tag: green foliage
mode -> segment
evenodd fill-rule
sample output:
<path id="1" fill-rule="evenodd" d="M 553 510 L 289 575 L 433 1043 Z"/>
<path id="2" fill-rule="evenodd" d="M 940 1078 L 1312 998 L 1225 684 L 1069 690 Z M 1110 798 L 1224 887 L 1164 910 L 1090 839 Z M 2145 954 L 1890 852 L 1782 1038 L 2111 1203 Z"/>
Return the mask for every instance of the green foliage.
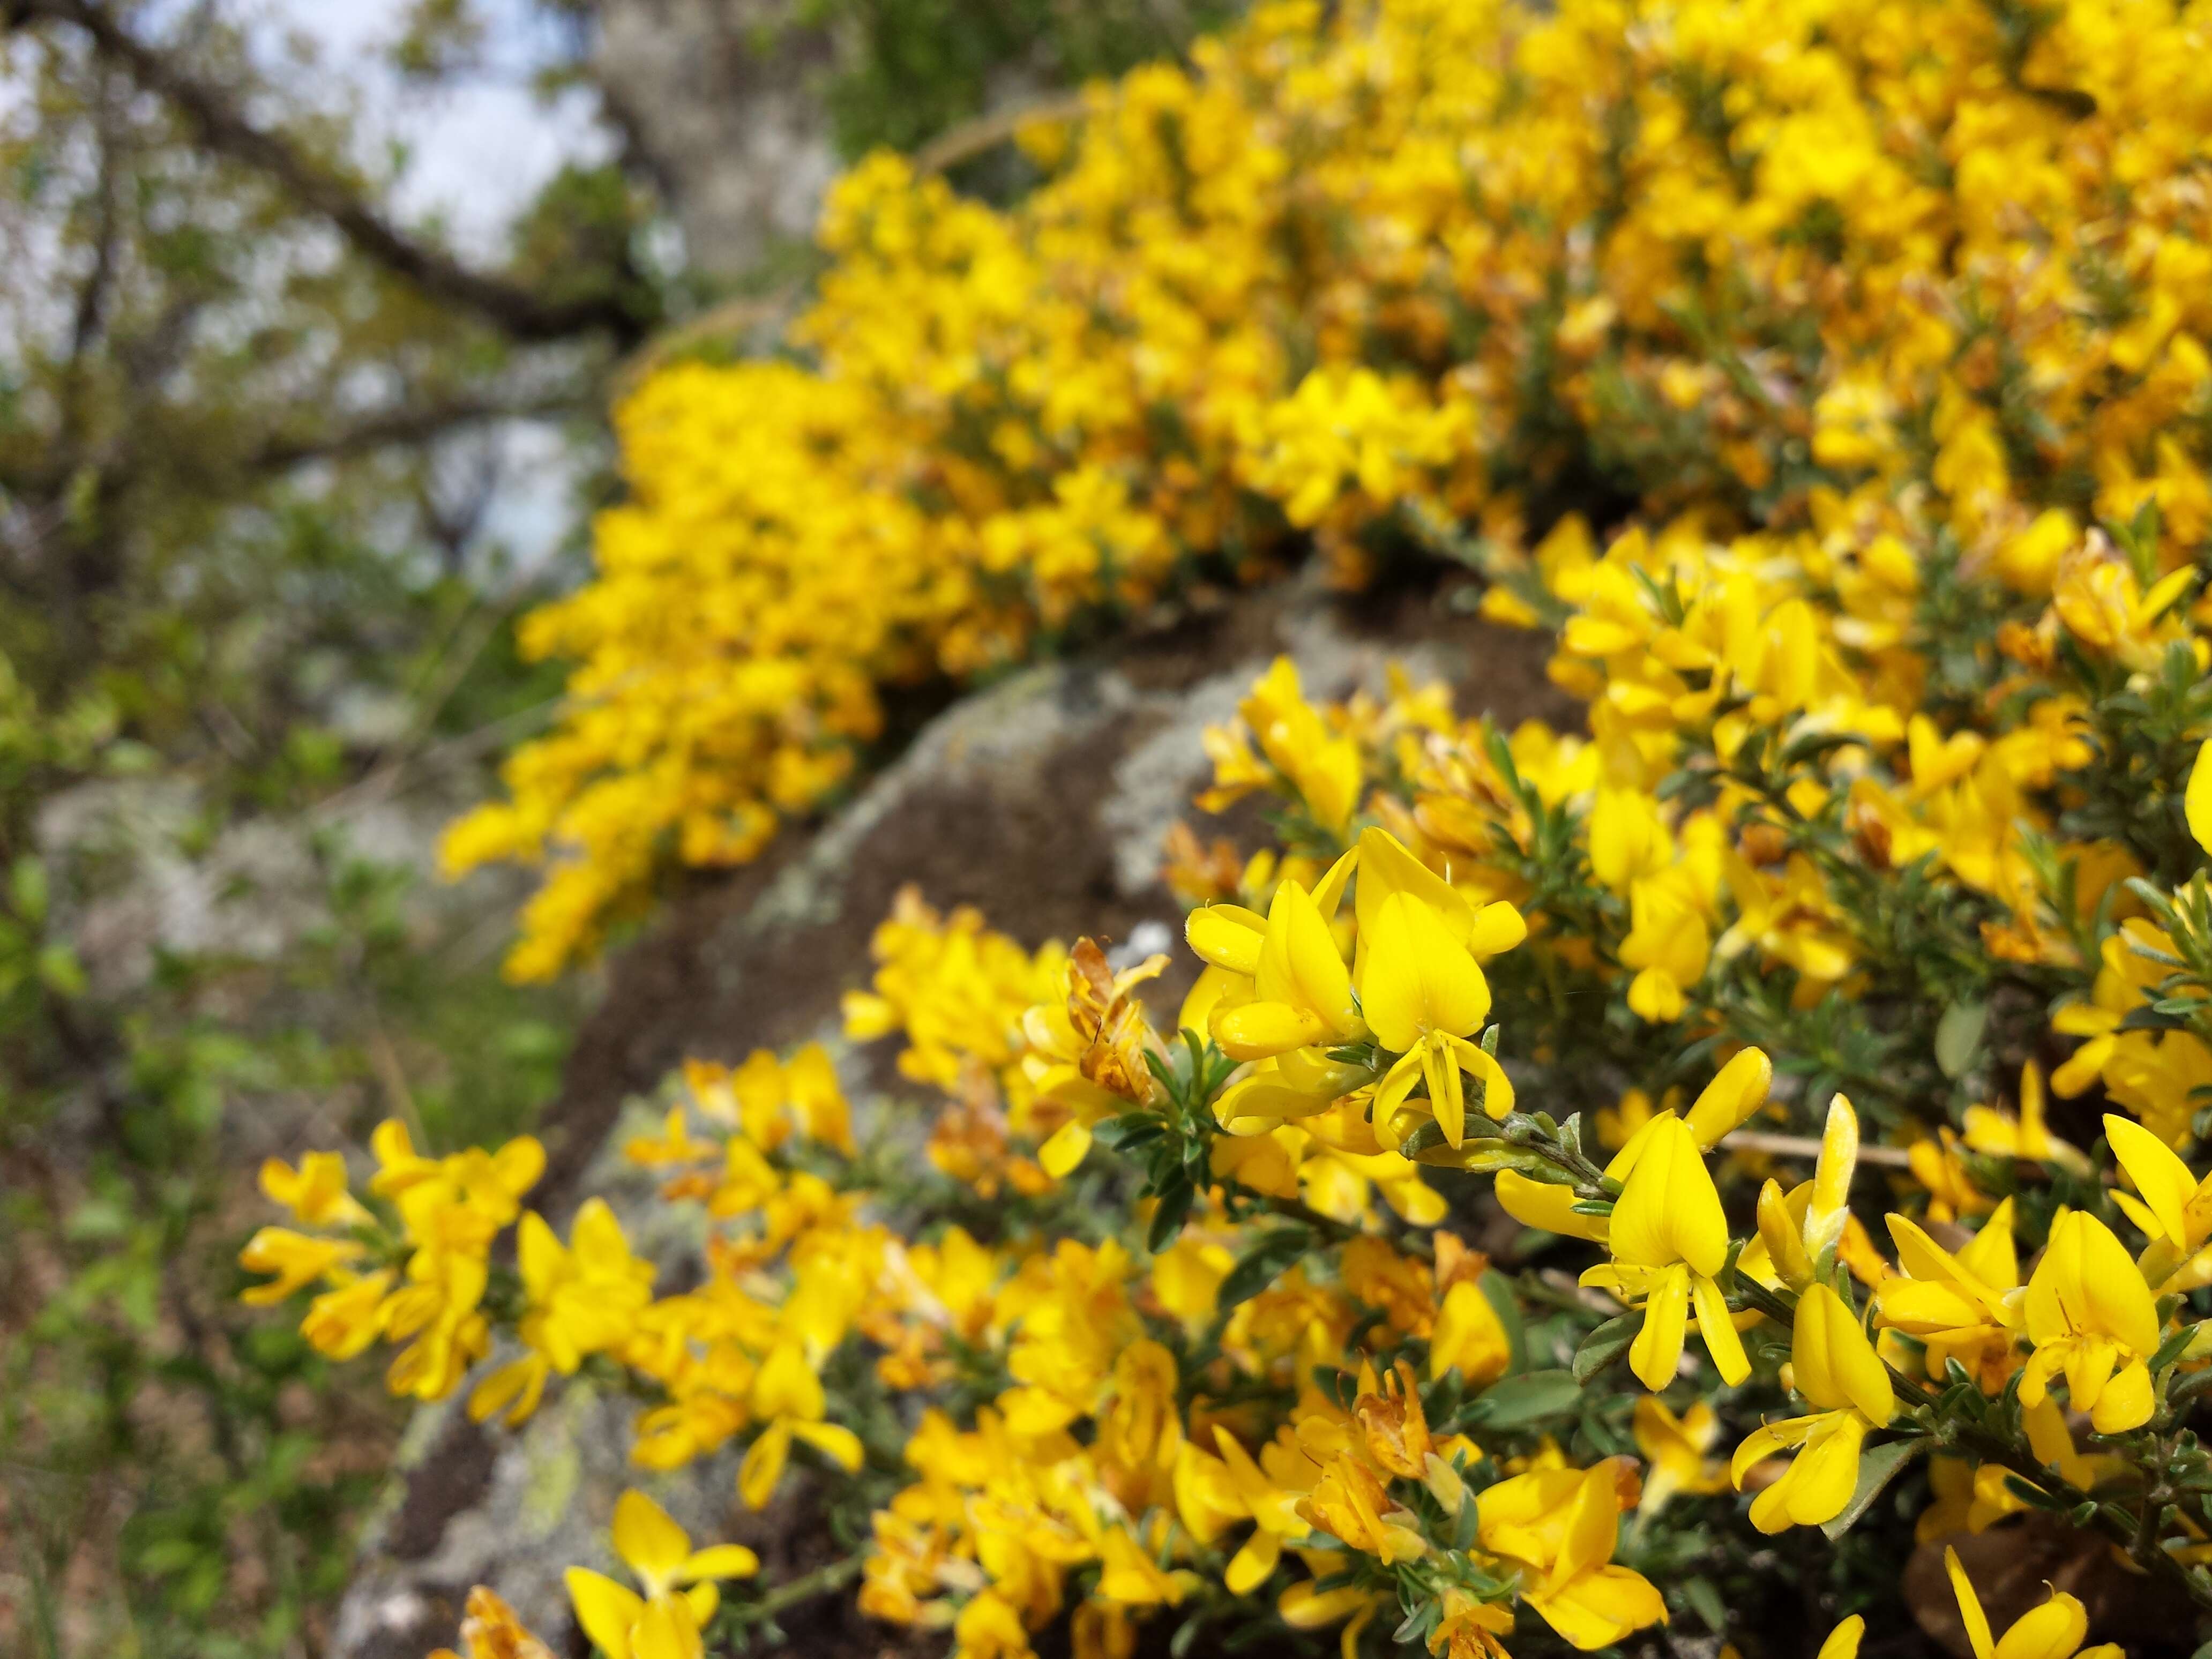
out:
<path id="1" fill-rule="evenodd" d="M 796 21 L 830 28 L 846 50 L 823 91 L 841 151 L 854 158 L 878 145 L 908 150 L 984 111 L 994 94 L 1008 85 L 1069 86 L 1121 72 L 1147 59 L 1177 57 L 1193 37 L 1226 21 L 1242 7 L 1218 0 L 1103 0 L 1078 7 L 1034 0 L 803 0 Z"/>

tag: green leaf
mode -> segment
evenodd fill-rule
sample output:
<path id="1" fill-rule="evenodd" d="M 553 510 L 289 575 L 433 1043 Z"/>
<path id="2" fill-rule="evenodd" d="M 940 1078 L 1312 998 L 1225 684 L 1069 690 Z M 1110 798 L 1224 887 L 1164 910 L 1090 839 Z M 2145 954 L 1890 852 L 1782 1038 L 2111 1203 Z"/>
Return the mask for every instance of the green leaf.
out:
<path id="1" fill-rule="evenodd" d="M 2177 1361 L 2196 1336 L 2200 1328 L 2196 1323 L 2183 1326 L 2167 1335 L 2152 1357 L 2148 1369 L 2155 1375 Z"/>
<path id="2" fill-rule="evenodd" d="M 1480 1421 L 1492 1429 L 1507 1430 L 1528 1426 L 1568 1413 L 1579 1407 L 1582 1388 L 1571 1372 L 1563 1370 L 1547 1370 L 1507 1377 L 1492 1385 L 1474 1403 Z"/>
<path id="3" fill-rule="evenodd" d="M 1837 1516 L 1824 1524 L 1821 1529 L 1832 1541 L 1839 1537 L 1866 1512 L 1893 1478 L 1926 1446 L 1924 1439 L 1914 1438 L 1889 1442 L 1862 1453 L 1858 1481 L 1850 1501 Z"/>
<path id="4" fill-rule="evenodd" d="M 1571 1376 L 1578 1384 L 1584 1383 L 1626 1352 L 1642 1327 L 1641 1313 L 1628 1313 L 1611 1318 L 1591 1331 L 1578 1346 L 1571 1363 Z"/>
<path id="5" fill-rule="evenodd" d="M 47 908 L 48 890 L 46 866 L 39 859 L 27 854 L 18 858 L 11 866 L 9 885 L 16 913 L 34 929 L 43 924 Z"/>
<path id="6" fill-rule="evenodd" d="M 1938 1023 L 1935 1038 L 1935 1052 L 1937 1063 L 1946 1077 L 1954 1079 L 1963 1077 L 1970 1067 L 1981 1042 L 1990 1012 L 1985 1003 L 1956 1002 L 1948 1006 Z"/>
<path id="7" fill-rule="evenodd" d="M 1683 1596 L 1692 1608 L 1716 1634 L 1726 1633 L 1727 1616 L 1725 1603 L 1717 1588 L 1708 1577 L 1698 1576 L 1688 1578 L 1681 1586 Z"/>
<path id="8" fill-rule="evenodd" d="M 57 942 L 47 945 L 40 954 L 38 963 L 39 977 L 49 990 L 65 999 L 73 999 L 82 995 L 87 988 L 86 977 L 76 954 L 68 945 Z"/>
<path id="9" fill-rule="evenodd" d="M 1147 1231 L 1147 1249 L 1157 1255 L 1176 1238 L 1197 1196 L 1195 1189 L 1188 1182 L 1178 1179 L 1169 1183 L 1159 1194 L 1158 1203 Z"/>
<path id="10" fill-rule="evenodd" d="M 1246 1250 L 1223 1280 L 1217 1296 L 1217 1310 L 1224 1312 L 1258 1294 L 1304 1254 L 1311 1246 L 1310 1231 L 1304 1225 L 1277 1229 L 1262 1236 Z"/>

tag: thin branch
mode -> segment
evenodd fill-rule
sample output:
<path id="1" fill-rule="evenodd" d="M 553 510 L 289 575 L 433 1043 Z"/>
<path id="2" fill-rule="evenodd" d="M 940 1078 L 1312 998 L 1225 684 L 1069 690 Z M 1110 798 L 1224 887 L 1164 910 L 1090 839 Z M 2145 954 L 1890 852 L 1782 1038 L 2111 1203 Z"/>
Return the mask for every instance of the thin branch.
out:
<path id="1" fill-rule="evenodd" d="M 440 404 L 386 410 L 346 427 L 319 434 L 271 436 L 246 459 L 249 470 L 276 472 L 310 462 L 345 459 L 381 448 L 424 443 L 463 427 L 499 421 L 552 418 L 573 415 L 592 405 L 593 400 L 580 392 L 564 392 L 511 401 L 488 397 L 463 397 Z"/>
<path id="2" fill-rule="evenodd" d="M 1724 1137 L 1719 1144 L 1723 1149 L 1747 1151 L 1808 1161 L 1817 1160 L 1822 1146 L 1817 1139 L 1739 1129 Z M 1859 1163 L 1897 1168 L 1910 1168 L 1910 1153 L 1905 1148 L 1863 1144 L 1856 1153 Z"/>
<path id="3" fill-rule="evenodd" d="M 519 341 L 554 341 L 604 328 L 626 344 L 642 335 L 642 321 L 613 295 L 552 301 L 509 280 L 471 269 L 444 250 L 412 236 L 309 155 L 289 135 L 252 123 L 235 105 L 231 93 L 199 79 L 171 54 L 139 39 L 96 0 L 7 0 L 2 16 L 11 27 L 41 21 L 67 23 L 85 32 L 100 54 L 125 69 L 138 84 L 178 109 L 212 150 L 269 175 L 304 206 L 330 220 L 360 252 L 431 295 L 474 313 Z"/>
<path id="4" fill-rule="evenodd" d="M 1077 93 L 1021 104 L 960 124 L 923 145 L 911 158 L 915 173 L 924 175 L 940 173 L 969 161 L 1016 137 L 1022 128 L 1031 124 L 1077 119 L 1088 107 L 1086 94 Z"/>

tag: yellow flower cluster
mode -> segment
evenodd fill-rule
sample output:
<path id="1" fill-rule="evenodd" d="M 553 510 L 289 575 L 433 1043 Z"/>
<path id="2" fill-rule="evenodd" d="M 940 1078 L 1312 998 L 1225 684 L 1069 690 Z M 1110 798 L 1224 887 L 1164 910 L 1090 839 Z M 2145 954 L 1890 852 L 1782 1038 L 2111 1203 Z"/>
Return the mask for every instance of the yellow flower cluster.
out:
<path id="1" fill-rule="evenodd" d="M 486 1300 L 520 1351 L 477 1383 L 471 1412 L 526 1416 L 550 1380 L 602 1356 L 647 1395 L 632 1457 L 665 1470 L 744 1439 L 739 1495 L 765 1504 L 798 1444 L 858 1476 L 872 1389 L 930 1400 L 901 1453 L 910 1478 L 876 1507 L 860 1604 L 878 1619 L 949 1631 L 960 1659 L 1025 1659 L 1034 1634 L 1065 1614 L 1084 1659 L 1127 1659 L 1142 1622 L 1227 1595 L 1301 1629 L 1337 1628 L 1346 1659 L 1386 1613 L 1442 1659 L 1498 1659 L 1522 1607 L 1577 1649 L 1607 1647 L 1670 1614 L 1662 1592 L 1620 1554 L 1621 1516 L 1749 1486 L 1753 1529 L 1832 1524 L 1928 1441 L 1944 1445 L 1932 1524 L 1976 1529 L 2042 1496 L 2063 1508 L 2128 1460 L 2081 1456 L 2052 1390 L 2100 1435 L 2142 1451 L 2212 1346 L 2178 1298 L 2212 1279 L 2212 1190 L 2155 1132 L 2115 1114 L 2104 1128 L 2129 1190 L 2107 1200 L 2148 1242 L 2134 1255 L 2093 1209 L 2059 1204 L 2024 1279 L 2008 1197 L 1960 1249 L 1893 1212 L 1893 1263 L 1850 1209 L 1863 1150 L 1857 1111 L 1833 1097 L 1809 1181 L 1763 1183 L 1753 1233 L 1733 1237 L 1708 1157 L 1775 1107 L 1773 1060 L 1739 1042 L 1693 1100 L 1623 1100 L 1610 1164 L 1589 1159 L 1577 1124 L 1526 1111 L 1498 1054 L 1492 975 L 1528 968 L 1612 975 L 1625 1005 L 1637 997 L 1596 866 L 1610 744 L 1456 726 L 1436 694 L 1399 688 L 1396 708 L 1313 708 L 1279 664 L 1214 744 L 1225 789 L 1269 788 L 1297 803 L 1292 833 L 1342 843 L 1332 860 L 1292 854 L 1239 870 L 1239 896 L 1194 909 L 1186 933 L 1206 969 L 1164 1034 L 1140 1000 L 1158 959 L 1115 972 L 1095 942 L 1029 955 L 965 912 L 941 917 L 908 893 L 879 936 L 877 984 L 848 1005 L 864 1035 L 907 1036 L 902 1069 L 957 1101 L 1016 1091 L 1028 1116 L 1000 1141 L 1036 1150 L 1021 1184 L 1036 1223 L 904 1240 L 879 1223 L 834 1066 L 823 1049 L 686 1069 L 686 1098 L 627 1151 L 715 1221 L 702 1284 L 658 1301 L 604 1205 L 586 1204 L 566 1247 L 518 1201 L 538 1171 L 534 1142 L 433 1162 L 386 1125 L 370 1194 L 397 1204 L 401 1229 L 384 1235 L 331 1154 L 264 1172 L 269 1193 L 339 1240 L 266 1230 L 246 1260 L 280 1275 L 258 1300 L 334 1275 L 306 1323 L 335 1352 L 422 1324 L 377 1315 L 327 1343 L 357 1253 L 412 1249 L 410 1279 L 453 1281 L 430 1241 L 464 1241 L 475 1268 L 435 1310 L 453 1358 L 434 1374 L 404 1355 L 393 1383 L 435 1398 L 488 1351 Z M 612 1524 L 638 1590 L 579 1567 L 569 1583 L 580 1624 L 609 1659 L 698 1659 L 726 1580 L 758 1565 L 735 1546 L 698 1550 L 647 1498 L 626 1494 Z M 1527 1295 L 1447 1229 L 1449 1172 L 1493 1172 L 1498 1202 L 1524 1226 L 1601 1247 L 1581 1286 L 1621 1313 L 1583 1335 L 1571 1373 L 1528 1368 Z M 1622 1449 L 1578 1462 L 1545 1432 L 1616 1357 L 1656 1395 L 1688 1373 L 1693 1328 L 1721 1384 L 1793 1394 L 1808 1410 L 1748 1427 L 1723 1474 L 1713 1409 L 1641 1398 Z M 1512 832 L 1567 824 L 1589 871 L 1577 903 L 1487 897 L 1529 883 Z M 1141 1197 L 1095 1243 L 1073 1235 L 1085 1203 L 1064 1183 L 1098 1144 L 1147 1170 Z M 2065 1179 L 2089 1165 L 2051 1134 L 2025 1097 L 2019 1119 L 1976 1107 L 1966 1135 Z M 2056 1600 L 2014 1647 L 2063 1659 L 2084 1638 L 2078 1607 Z M 1456 862 L 1423 832 L 1438 821 L 1488 825 L 1490 862 Z M 1713 837 L 1723 853 L 1775 828 L 1753 790 Z M 485 1293 L 489 1242 L 520 1213 L 515 1283 Z M 2018 1399 L 2021 1439 L 1957 1405 L 1960 1383 L 1985 1402 Z M 1672 806 L 1654 798 L 1644 854 L 1671 836 Z M 939 1158 L 961 1189 L 994 1192 L 970 1165 Z M 871 1373 L 839 1363 L 856 1339 L 876 1350 Z M 1783 700 L 1759 717 L 1788 728 L 1805 707 Z M 1449 777 L 1504 787 L 1424 793 Z M 1552 787 L 1521 780 L 1516 748 Z M 1838 975 L 1823 999 L 1865 994 Z"/>
<path id="2" fill-rule="evenodd" d="M 1599 492 L 1729 526 L 1858 529 L 1850 645 L 1878 650 L 1911 600 L 1875 534 L 1898 509 L 2022 592 L 2046 592 L 2084 524 L 2158 512 L 2161 557 L 2193 549 L 2212 518 L 2203 430 L 2212 227 L 2193 173 L 2212 135 L 2212 93 L 2190 69 L 2212 44 L 2204 9 L 2153 0 L 2079 0 L 2014 15 L 1973 0 L 1700 0 L 1688 6 L 1573 0 L 1551 9 L 1440 0 L 1288 1 L 1194 48 L 1188 70 L 1153 66 L 1095 92 L 1083 118 L 1029 135 L 1047 182 L 1001 213 L 878 155 L 841 181 L 820 228 L 830 267 L 789 361 L 670 367 L 648 379 L 619 412 L 629 500 L 600 519 L 594 580 L 527 622 L 526 648 L 576 662 L 563 724 L 508 762 L 509 799 L 455 825 L 445 851 L 453 870 L 507 857 L 550 866 L 510 969 L 549 975 L 642 903 L 659 866 L 738 861 L 843 781 L 883 726 L 882 690 L 1020 659 L 1089 608 L 1138 605 L 1203 563 L 1255 572 L 1316 544 L 1350 577 L 1396 538 L 1471 516 L 1503 531 L 1559 498 Z M 2072 626 L 2136 656 L 2154 644 L 2144 599 L 2107 576 L 2080 583 Z M 1771 692 L 1827 702 L 1819 661 L 1784 655 Z M 1655 916 L 1652 952 L 1689 954 Z"/>

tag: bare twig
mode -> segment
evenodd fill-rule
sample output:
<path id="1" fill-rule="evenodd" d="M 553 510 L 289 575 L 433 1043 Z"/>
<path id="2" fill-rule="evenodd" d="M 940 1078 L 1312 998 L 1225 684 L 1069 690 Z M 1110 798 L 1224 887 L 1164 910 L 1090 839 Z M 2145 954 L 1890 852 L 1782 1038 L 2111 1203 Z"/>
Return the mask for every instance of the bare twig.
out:
<path id="1" fill-rule="evenodd" d="M 565 300 L 550 299 L 507 278 L 469 268 L 447 252 L 407 232 L 279 130 L 258 125 L 238 107 L 231 92 L 204 82 L 168 52 L 140 39 L 96 0 L 8 0 L 1 17 L 14 28 L 40 21 L 64 23 L 82 30 L 100 56 L 122 67 L 141 87 L 163 99 L 188 120 L 211 149 L 270 177 L 303 205 L 331 221 L 360 252 L 430 295 L 474 313 L 517 340 L 544 342 L 603 329 L 627 343 L 643 333 L 643 322 L 617 295 L 604 294 Z"/>
<path id="2" fill-rule="evenodd" d="M 1023 127 L 1035 123 L 1068 120 L 1080 117 L 1088 107 L 1085 94 L 1077 93 L 1029 102 L 990 113 L 952 127 L 918 149 L 911 159 L 915 173 L 924 175 L 939 173 L 972 159 L 1016 137 Z"/>
<path id="3" fill-rule="evenodd" d="M 271 472 L 313 461 L 342 459 L 385 447 L 421 444 L 465 427 L 509 420 L 545 419 L 574 415 L 595 404 L 595 398 L 581 391 L 565 390 L 538 397 L 507 399 L 483 396 L 466 396 L 436 404 L 383 411 L 346 426 L 319 433 L 272 435 L 246 459 L 248 468 Z"/>
<path id="4" fill-rule="evenodd" d="M 1753 1152 L 1808 1161 L 1817 1160 L 1822 1146 L 1817 1139 L 1739 1129 L 1724 1137 L 1719 1145 L 1723 1149 Z M 1887 1167 L 1909 1168 L 1911 1157 L 1905 1149 L 1878 1145 L 1862 1145 L 1857 1152 L 1858 1162 Z"/>

